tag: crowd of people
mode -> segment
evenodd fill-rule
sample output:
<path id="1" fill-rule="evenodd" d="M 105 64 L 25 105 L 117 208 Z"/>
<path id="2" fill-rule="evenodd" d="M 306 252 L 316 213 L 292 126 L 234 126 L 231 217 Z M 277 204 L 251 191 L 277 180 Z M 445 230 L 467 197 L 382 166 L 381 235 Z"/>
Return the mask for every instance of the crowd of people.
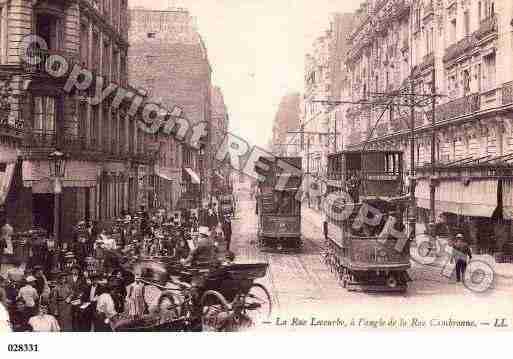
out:
<path id="1" fill-rule="evenodd" d="M 199 213 L 191 210 L 171 213 L 156 213 L 152 216 L 142 208 L 135 216 L 125 213 L 110 229 L 97 222 L 81 222 L 76 226 L 74 237 L 64 245 L 56 245 L 51 237 L 37 236 L 30 241 L 30 256 L 21 260 L 15 257 L 9 258 L 9 269 L 0 275 L 0 333 L 3 329 L 16 332 L 31 331 L 111 331 L 110 320 L 119 313 L 141 314 L 150 310 L 137 289 L 136 276 L 122 265 L 129 258 L 168 256 L 183 264 L 234 257 L 230 250 L 231 234 L 231 215 L 219 215 L 215 203 Z M 8 242 L 7 237 L 12 235 L 12 230 L 4 226 L 2 230 L 2 243 Z M 0 246 L 0 263 L 6 263 L 5 246 Z"/>

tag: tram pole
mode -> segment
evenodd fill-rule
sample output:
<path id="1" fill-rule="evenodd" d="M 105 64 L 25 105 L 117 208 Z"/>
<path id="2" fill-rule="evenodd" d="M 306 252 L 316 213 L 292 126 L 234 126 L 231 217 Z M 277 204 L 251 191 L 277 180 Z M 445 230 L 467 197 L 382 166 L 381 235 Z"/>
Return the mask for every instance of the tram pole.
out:
<path id="1" fill-rule="evenodd" d="M 416 183 L 415 178 L 415 97 L 415 87 L 413 77 L 410 81 L 411 92 L 410 101 L 410 125 L 411 129 L 410 134 L 410 208 L 409 219 L 410 235 L 410 239 L 414 239 L 416 235 L 416 210 L 415 187 Z"/>
<path id="2" fill-rule="evenodd" d="M 310 168 L 310 137 L 308 134 L 307 143 L 307 168 L 308 182 L 308 186 L 309 186 L 307 194 L 308 204 L 308 208 L 311 208 L 311 203 L 310 196 L 309 192 L 311 183 Z"/>

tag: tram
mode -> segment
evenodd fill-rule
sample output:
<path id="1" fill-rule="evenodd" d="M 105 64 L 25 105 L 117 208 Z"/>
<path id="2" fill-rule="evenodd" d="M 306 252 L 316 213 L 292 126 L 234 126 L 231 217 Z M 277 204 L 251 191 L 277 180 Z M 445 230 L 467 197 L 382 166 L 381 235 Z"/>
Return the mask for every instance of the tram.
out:
<path id="1" fill-rule="evenodd" d="M 409 241 L 403 221 L 409 198 L 405 193 L 403 179 L 403 166 L 402 151 L 344 151 L 328 156 L 328 194 L 327 199 L 328 221 L 339 229 L 337 235 L 328 237 L 324 260 L 341 282 L 342 286 L 351 291 L 406 291 L 409 278 L 407 271 L 410 267 L 409 248 Z"/>
<path id="2" fill-rule="evenodd" d="M 299 248 L 302 246 L 301 231 L 301 202 L 297 195 L 300 188 L 302 179 L 301 172 L 301 157 L 287 157 L 265 158 L 261 157 L 259 161 L 266 164 L 268 170 L 263 173 L 264 181 L 258 181 L 256 192 L 256 213 L 258 217 L 257 232 L 259 247 L 273 247 L 279 250 L 286 248 Z M 297 169 L 294 173 L 290 173 L 283 170 L 278 164 L 280 160 L 288 163 Z M 281 184 L 280 179 L 287 183 L 283 188 L 279 188 L 278 184 Z M 255 169 L 260 172 L 258 168 Z"/>

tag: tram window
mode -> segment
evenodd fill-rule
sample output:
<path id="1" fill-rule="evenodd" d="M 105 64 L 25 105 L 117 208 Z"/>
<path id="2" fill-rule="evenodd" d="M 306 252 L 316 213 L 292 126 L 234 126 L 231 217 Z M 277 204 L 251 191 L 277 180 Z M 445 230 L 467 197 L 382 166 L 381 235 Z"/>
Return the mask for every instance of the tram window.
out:
<path id="1" fill-rule="evenodd" d="M 292 191 L 275 191 L 274 197 L 275 203 L 275 214 L 294 215 L 300 215 L 300 202 L 296 200 L 296 192 Z"/>

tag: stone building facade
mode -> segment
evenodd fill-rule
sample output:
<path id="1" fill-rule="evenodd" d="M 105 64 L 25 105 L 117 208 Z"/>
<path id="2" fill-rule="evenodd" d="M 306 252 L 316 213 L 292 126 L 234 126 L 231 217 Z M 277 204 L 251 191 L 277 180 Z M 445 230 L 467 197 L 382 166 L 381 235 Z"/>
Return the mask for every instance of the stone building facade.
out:
<path id="1" fill-rule="evenodd" d="M 145 90 L 152 102 L 156 102 L 171 110 L 175 105 L 183 109 L 185 117 L 193 124 L 204 122 L 210 124 L 212 120 L 211 97 L 211 70 L 206 48 L 194 24 L 194 19 L 186 9 L 174 8 L 163 11 L 158 11 L 141 8 L 130 9 L 129 50 L 129 65 L 130 79 L 134 86 Z M 171 136 L 160 135 L 160 154 L 155 172 L 155 190 L 160 204 L 168 208 L 197 206 L 198 199 L 192 200 L 201 193 L 205 201 L 211 191 L 212 175 L 212 153 L 211 138 L 207 135 L 205 151 L 202 161 L 197 151 L 176 140 Z M 202 192 L 199 189 L 198 177 L 201 177 Z"/>
<path id="2" fill-rule="evenodd" d="M 229 130 L 229 116 L 228 111 L 221 88 L 213 85 L 211 90 L 212 112 L 211 137 L 211 143 L 214 153 L 220 148 Z M 231 165 L 214 160 L 214 164 L 212 181 L 213 193 L 220 193 L 232 191 L 233 187 L 231 176 Z"/>
<path id="3" fill-rule="evenodd" d="M 348 46 L 347 37 L 352 29 L 353 19 L 353 14 L 340 14 L 336 13 L 331 15 L 330 28 L 313 42 L 312 52 L 305 56 L 305 91 L 302 99 L 301 110 L 301 122 L 299 128 L 304 133 L 294 140 L 301 142 L 300 153 L 303 158 L 303 170 L 309 173 L 314 182 L 315 178 L 326 179 L 327 162 L 328 154 L 336 151 L 342 147 L 342 131 L 343 127 L 340 109 L 337 102 L 341 99 L 342 91 L 341 92 L 342 80 L 345 75 L 344 54 Z M 305 184 L 310 187 L 310 181 L 306 179 Z M 320 200 L 315 202 L 320 206 Z"/>
<path id="4" fill-rule="evenodd" d="M 512 29 L 513 3 L 507 0 L 382 0 L 364 2 L 356 14 L 357 23 L 349 38 L 351 46 L 346 55 L 345 62 L 349 75 L 344 79 L 342 97 L 347 100 L 366 103 L 342 106 L 344 118 L 344 148 L 400 149 L 404 152 L 405 168 L 410 172 L 412 165 L 409 155 L 413 152 L 416 181 L 416 194 L 419 218 L 424 221 L 440 220 L 440 214 L 458 230 L 465 232 L 475 245 L 485 251 L 505 250 L 503 244 L 511 240 L 510 223 L 512 217 L 511 176 L 511 164 L 509 155 L 513 153 L 513 64 Z M 435 187 L 435 214 L 429 211 L 430 190 Z M 419 97 L 433 92 L 442 96 L 436 98 L 434 112 L 430 97 Z M 407 107 L 412 96 L 400 96 L 400 91 L 415 95 L 415 106 Z M 414 140 L 412 149 L 410 140 L 412 119 L 414 124 Z M 390 104 L 384 109 L 377 102 Z M 433 149 L 435 167 L 431 166 Z"/>
<path id="5" fill-rule="evenodd" d="M 24 0 L 0 1 L 0 60 L 0 78 L 9 78 L 9 85 L 12 89 L 9 123 L 22 130 L 23 138 L 18 148 L 14 178 L 9 193 L 14 202 L 7 207 L 7 216 L 18 232 L 36 225 L 52 232 L 54 223 L 60 223 L 58 231 L 62 240 L 71 239 L 73 226 L 80 220 L 88 219 L 106 221 L 119 216 L 123 210 L 135 210 L 144 186 L 141 182 L 151 161 L 150 150 L 150 135 L 138 130 L 135 118 L 127 115 L 126 104 L 113 109 L 111 97 L 93 106 L 87 101 L 86 97 L 94 97 L 94 84 L 86 91 L 66 91 L 64 78 L 50 77 L 44 63 L 52 55 L 61 55 L 72 68 L 75 64 L 93 72 L 93 84 L 102 76 L 104 87 L 111 81 L 128 89 L 127 51 L 128 47 L 128 21 L 127 0 L 32 1 Z M 49 177 L 48 155 L 57 148 L 69 156 L 58 211 L 59 221 L 55 222 L 53 189 Z M 22 57 L 22 39 L 31 33 L 43 39 L 48 49 L 33 45 Z"/>
<path id="6" fill-rule="evenodd" d="M 289 131 L 293 132 L 298 131 L 300 123 L 300 111 L 301 95 L 298 93 L 291 93 L 282 97 L 273 124 L 271 149 L 273 153 L 278 156 L 288 156 L 293 153 L 297 153 L 299 149 L 294 147 L 300 143 L 295 144 L 294 138 L 301 138 L 299 134 L 288 133 Z"/>

